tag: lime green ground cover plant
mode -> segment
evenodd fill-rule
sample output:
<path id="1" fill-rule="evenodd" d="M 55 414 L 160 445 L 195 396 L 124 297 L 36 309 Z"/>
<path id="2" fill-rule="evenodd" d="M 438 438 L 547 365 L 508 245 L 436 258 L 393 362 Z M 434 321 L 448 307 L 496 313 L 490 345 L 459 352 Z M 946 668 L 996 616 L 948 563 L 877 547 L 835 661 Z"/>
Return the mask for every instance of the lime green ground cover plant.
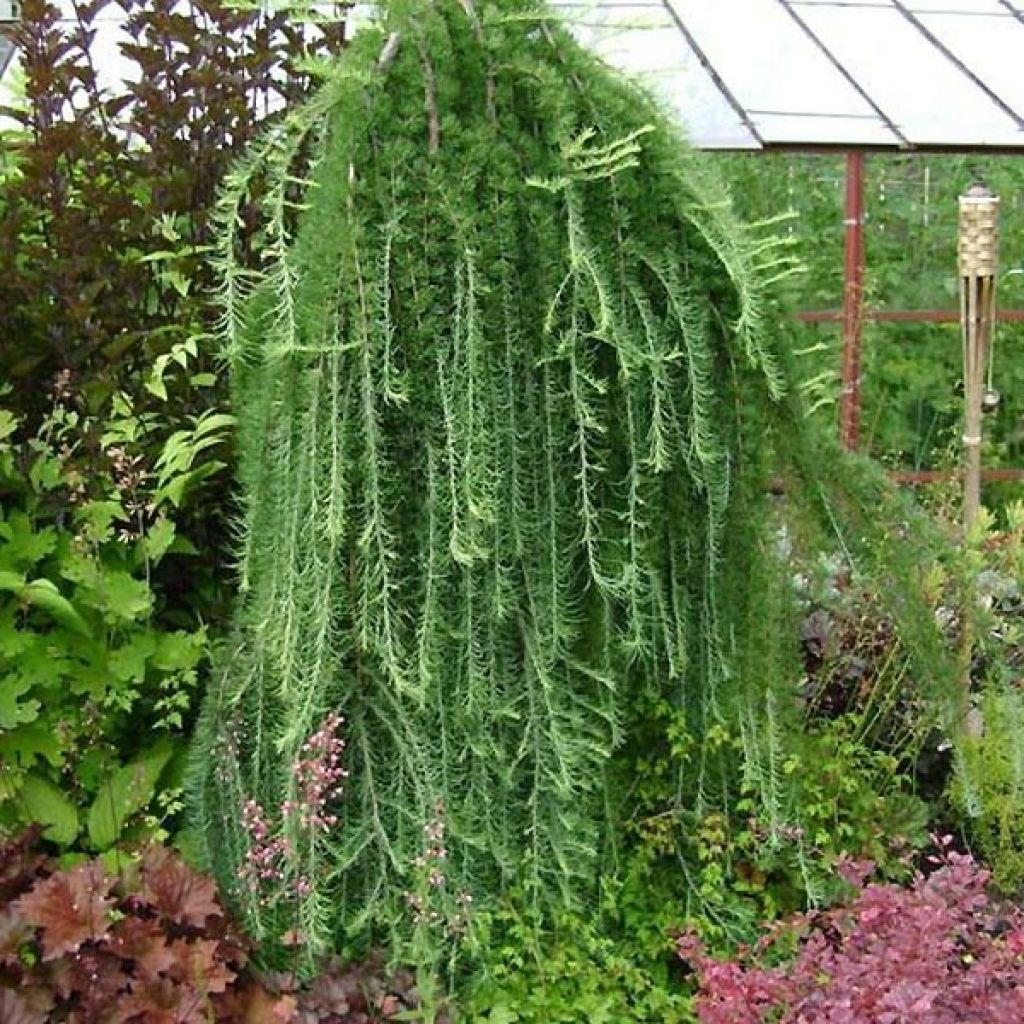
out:
<path id="1" fill-rule="evenodd" d="M 887 586 L 936 716 L 952 730 L 951 675 L 930 610 L 915 598 L 916 569 L 931 556 L 914 518 L 865 467 L 820 450 L 805 433 L 765 291 L 790 268 L 779 242 L 738 222 L 717 180 L 652 100 L 584 53 L 546 9 L 527 0 L 476 9 L 470 3 L 392 3 L 323 74 L 322 90 L 267 135 L 227 181 L 220 208 L 221 338 L 231 365 L 243 511 L 238 524 L 239 600 L 233 633 L 220 652 L 195 741 L 190 797 L 209 863 L 269 960 L 301 961 L 387 936 L 405 961 L 440 969 L 453 946 L 472 946 L 473 916 L 514 886 L 533 910 L 585 903 L 601 870 L 613 873 L 631 797 L 630 767 L 648 726 L 641 709 L 664 700 L 698 738 L 726 724 L 738 747 L 696 745 L 689 763 L 669 765 L 676 802 L 701 814 L 744 786 L 774 832 L 786 815 L 784 750 L 800 723 L 792 686 L 799 673 L 793 590 L 776 547 L 783 517 L 800 541 L 838 529 L 852 563 L 879 553 L 896 576 Z M 254 195 L 262 204 L 265 266 L 255 275 L 238 258 L 239 213 Z M 867 546 L 889 508 L 901 531 Z M 766 490 L 781 475 L 790 495 L 781 511 Z"/>

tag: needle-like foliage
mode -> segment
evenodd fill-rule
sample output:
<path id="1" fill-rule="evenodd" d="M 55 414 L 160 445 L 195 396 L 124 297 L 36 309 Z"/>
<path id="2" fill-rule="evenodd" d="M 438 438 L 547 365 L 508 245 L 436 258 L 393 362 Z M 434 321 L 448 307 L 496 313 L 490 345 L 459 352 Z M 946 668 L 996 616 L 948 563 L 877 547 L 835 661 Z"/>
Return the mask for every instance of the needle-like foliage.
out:
<path id="1" fill-rule="evenodd" d="M 543 901 L 577 899 L 611 851 L 623 801 L 613 765 L 640 693 L 674 701 L 700 730 L 727 721 L 746 739 L 748 776 L 775 807 L 780 739 L 793 718 L 785 585 L 767 483 L 783 474 L 796 500 L 841 519 L 878 508 L 842 487 L 823 488 L 786 395 L 785 360 L 768 325 L 767 287 L 790 268 L 783 248 L 737 222 L 713 175 L 651 98 L 582 51 L 547 10 L 531 0 L 474 8 L 469 0 L 394 1 L 378 26 L 361 30 L 309 104 L 290 113 L 228 180 L 221 203 L 222 333 L 233 374 L 243 508 L 238 541 L 241 589 L 234 636 L 223 652 L 196 738 L 192 796 L 214 868 L 260 938 L 297 942 L 314 953 L 383 927 L 413 928 L 424 901 L 404 898 L 440 809 L 446 835 L 444 888 L 484 902 L 514 883 Z M 303 797 L 293 772 L 307 740 L 334 711 L 344 715 L 346 787 L 333 828 L 304 828 L 291 809 Z M 254 194 L 263 204 L 266 269 L 255 279 L 234 259 L 239 213 Z M 712 781 L 710 767 L 680 799 L 698 805 Z M 251 869 L 275 855 L 282 863 L 257 886 Z"/>

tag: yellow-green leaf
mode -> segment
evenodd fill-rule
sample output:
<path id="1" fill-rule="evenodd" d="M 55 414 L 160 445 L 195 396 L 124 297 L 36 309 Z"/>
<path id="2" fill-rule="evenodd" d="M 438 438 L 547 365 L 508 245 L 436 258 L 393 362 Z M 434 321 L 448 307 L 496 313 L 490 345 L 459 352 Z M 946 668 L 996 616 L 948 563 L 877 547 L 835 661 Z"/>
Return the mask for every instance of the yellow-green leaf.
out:
<path id="1" fill-rule="evenodd" d="M 102 784 L 88 812 L 87 827 L 91 843 L 98 849 L 105 849 L 117 842 L 128 819 L 149 804 L 153 797 L 158 779 L 173 754 L 173 747 L 169 741 L 161 741 L 143 756 L 115 771 L 111 777 Z"/>

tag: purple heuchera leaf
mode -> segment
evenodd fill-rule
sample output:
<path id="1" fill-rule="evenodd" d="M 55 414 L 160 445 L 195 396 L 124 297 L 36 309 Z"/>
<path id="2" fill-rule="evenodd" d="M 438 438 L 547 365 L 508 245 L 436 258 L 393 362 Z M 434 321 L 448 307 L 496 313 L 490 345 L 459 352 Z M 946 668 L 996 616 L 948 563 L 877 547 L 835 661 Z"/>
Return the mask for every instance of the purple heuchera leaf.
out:
<path id="1" fill-rule="evenodd" d="M 919 873 L 909 887 L 867 883 L 870 865 L 847 862 L 839 867 L 856 892 L 847 904 L 822 913 L 796 916 L 771 928 L 754 952 L 742 951 L 732 961 L 720 962 L 708 956 L 695 936 L 686 934 L 678 941 L 678 954 L 696 968 L 701 986 L 696 1008 L 701 1024 L 909 1024 L 967 1024 L 983 1020 L 988 1024 L 1016 1024 L 1024 1019 L 1024 914 L 1017 906 L 994 903 L 986 891 L 990 873 L 940 840 L 936 868 L 928 877 Z M 765 966 L 763 962 L 782 935 L 798 935 L 797 951 L 784 966 Z"/>

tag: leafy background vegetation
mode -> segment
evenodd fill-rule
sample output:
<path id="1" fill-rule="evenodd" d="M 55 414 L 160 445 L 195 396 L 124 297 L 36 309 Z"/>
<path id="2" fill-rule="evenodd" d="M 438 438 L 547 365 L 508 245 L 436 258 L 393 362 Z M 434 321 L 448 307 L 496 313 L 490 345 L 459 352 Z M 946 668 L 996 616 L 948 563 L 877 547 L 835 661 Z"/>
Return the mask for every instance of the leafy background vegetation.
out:
<path id="1" fill-rule="evenodd" d="M 1021 216 L 1024 172 L 1017 157 L 871 155 L 866 158 L 865 193 L 866 272 L 864 293 L 867 309 L 959 309 L 956 253 L 958 198 L 976 178 L 984 181 L 1001 199 L 1001 269 L 997 302 L 1007 308 L 1024 309 L 1024 221 Z M 958 325 L 865 323 L 864 328 L 862 440 L 871 454 L 907 468 L 931 468 L 948 465 L 958 449 L 962 362 Z M 791 282 L 790 299 L 793 309 L 832 310 L 842 308 L 844 157 L 734 155 L 722 159 L 738 207 L 749 216 L 788 209 L 794 215 L 786 228 L 807 273 Z M 1022 367 L 1016 355 L 1024 336 L 1024 325 L 1006 323 L 997 330 L 993 383 L 1003 398 L 996 413 L 986 418 L 985 464 L 1024 466 Z M 826 428 L 834 419 L 839 384 L 840 326 L 791 324 L 793 344 L 806 354 L 811 404 L 821 403 L 819 419 Z"/>
<path id="2" fill-rule="evenodd" d="M 936 531 L 906 509 L 904 533 L 878 539 L 877 560 L 907 549 L 891 571 L 926 598 L 926 617 L 943 625 L 933 649 L 898 630 L 885 579 L 870 581 L 837 543 L 806 557 L 813 526 L 758 494 L 759 545 L 787 559 L 779 605 L 793 600 L 778 650 L 753 648 L 744 667 L 754 686 L 780 695 L 776 713 L 790 725 L 784 747 L 763 750 L 763 775 L 734 772 L 751 746 L 742 716 L 711 724 L 656 686 L 657 672 L 627 670 L 638 682 L 618 712 L 629 736 L 606 781 L 618 804 L 602 870 L 580 889 L 577 909 L 547 910 L 526 881 L 488 901 L 441 862 L 472 834 L 473 821 L 452 821 L 424 776 L 406 780 L 419 789 L 398 899 L 402 914 L 438 915 L 460 955 L 440 958 L 428 932 L 415 932 L 399 953 L 345 940 L 346 961 L 325 960 L 319 977 L 300 982 L 301 922 L 271 917 L 278 948 L 252 948 L 228 926 L 211 884 L 175 858 L 202 853 L 181 796 L 187 747 L 214 663 L 225 664 L 236 578 L 231 564 L 236 440 L 225 373 L 215 355 L 212 248 L 220 236 L 214 198 L 233 158 L 288 123 L 312 83 L 310 57 L 342 37 L 204 0 L 183 20 L 165 3 L 128 2 L 134 56 L 149 74 L 117 95 L 99 95 L 90 66 L 89 31 L 105 4 L 81 4 L 82 27 L 60 23 L 52 5 L 27 0 L 21 40 L 27 64 L 20 130 L 4 138 L 0 212 L 0 403 L 0 834 L 11 839 L 32 820 L 41 826 L 0 860 L 0 1015 L 19 1021 L 100 1020 L 113 995 L 124 1005 L 122 1019 L 285 1021 L 467 1020 L 480 1022 L 691 1021 L 727 996 L 702 964 L 702 998 L 675 941 L 686 932 L 724 959 L 765 924 L 850 895 L 835 870 L 850 857 L 873 861 L 888 914 L 915 907 L 933 828 L 940 826 L 988 862 L 1003 893 L 1018 895 L 1024 876 L 1021 822 L 1020 590 L 1024 518 L 1012 485 L 986 491 L 994 513 L 960 557 L 941 538 L 956 514 L 952 489 L 932 492 Z M 955 306 L 954 197 L 979 173 L 1004 197 L 1002 304 L 1022 306 L 1019 168 L 1008 159 L 870 158 L 868 165 L 868 298 L 877 306 Z M 955 327 L 867 327 L 864 428 L 871 453 L 908 466 L 948 465 L 959 430 L 959 342 Z M 806 272 L 774 287 L 790 307 L 835 308 L 842 292 L 841 160 L 822 157 L 716 158 L 741 215 L 757 221 L 795 210 L 779 228 Z M 258 173 L 238 207 L 231 253 L 240 282 L 274 268 L 297 217 L 298 185 Z M 974 725 L 957 777 L 924 652 L 957 650 L 965 578 L 978 584 L 970 610 L 976 643 L 966 715 Z M 833 431 L 839 331 L 798 325 L 780 317 L 768 341 L 797 356 L 816 428 Z M 1022 465 L 1020 373 L 1011 354 L 1021 327 L 1000 329 L 994 380 L 1004 399 L 988 426 L 987 462 Z M 1018 918 L 982 903 L 966 926 L 989 987 L 1013 992 Z M 430 142 L 420 61 L 393 69 L 408 93 L 406 167 Z M 345 726 L 318 732 L 312 722 L 299 737 L 349 770 L 359 746 Z M 343 815 L 350 783 L 337 773 L 318 778 L 317 820 Z M 813 987 L 796 944 L 771 961 L 728 976 L 742 988 L 793 956 L 792 985 Z M 471 269 L 448 235 L 436 239 L 430 279 Z M 609 253 L 607 182 L 576 186 L 596 204 L 592 227 Z M 474 31 L 462 8 L 451 7 L 460 67 L 473 69 Z M 469 555 L 488 533 L 487 503 L 464 501 Z M 414 376 L 397 373 L 385 395 L 389 427 L 404 424 L 401 398 Z M 554 147 L 539 159 L 555 179 L 567 133 L 537 114 Z M 420 245 L 407 223 L 395 224 L 403 280 Z M 630 130 L 650 119 L 629 93 L 601 85 L 622 107 Z M 627 150 L 600 153 L 625 202 Z M 879 967 L 894 987 L 920 978 L 921 961 Z M 586 379 L 587 401 L 619 429 L 615 405 Z M 285 199 L 285 236 L 262 217 L 274 196 Z M 951 939 L 943 918 L 919 949 L 932 954 Z M 956 884 L 976 895 L 988 880 L 963 869 Z M 98 910 L 86 926 L 71 907 L 77 893 Z M 487 73 L 469 70 L 486 113 Z M 442 118 L 442 154 L 459 129 Z M 452 888 L 440 896 L 432 880 L 441 867 Z M 179 853 L 139 852 L 156 840 Z M 453 665 L 433 652 L 439 678 Z M 731 311 L 726 287 L 712 297 Z M 297 168 L 313 153 L 297 146 Z"/>

